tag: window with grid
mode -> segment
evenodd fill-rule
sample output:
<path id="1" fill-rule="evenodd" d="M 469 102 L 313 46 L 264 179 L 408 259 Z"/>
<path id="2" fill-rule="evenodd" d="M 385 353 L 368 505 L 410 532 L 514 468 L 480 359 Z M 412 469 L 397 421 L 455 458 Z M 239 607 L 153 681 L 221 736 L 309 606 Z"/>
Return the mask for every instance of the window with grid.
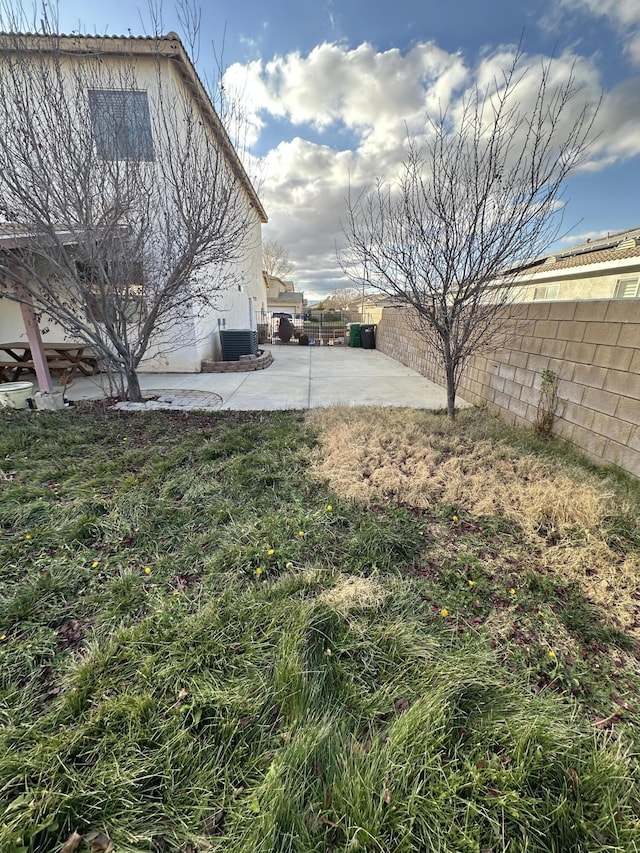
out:
<path id="1" fill-rule="evenodd" d="M 616 285 L 615 298 L 636 298 L 640 297 L 640 278 L 637 277 L 633 278 L 629 278 L 619 279 Z"/>
<path id="2" fill-rule="evenodd" d="M 93 133 L 99 159 L 108 160 L 121 160 L 154 161 L 154 151 L 147 92 L 131 90 L 89 90 L 88 96 Z"/>
<path id="3" fill-rule="evenodd" d="M 548 300 L 557 299 L 559 294 L 559 285 L 551 285 L 547 286 L 543 286 L 535 287 L 533 299 L 536 301 L 541 300 Z"/>

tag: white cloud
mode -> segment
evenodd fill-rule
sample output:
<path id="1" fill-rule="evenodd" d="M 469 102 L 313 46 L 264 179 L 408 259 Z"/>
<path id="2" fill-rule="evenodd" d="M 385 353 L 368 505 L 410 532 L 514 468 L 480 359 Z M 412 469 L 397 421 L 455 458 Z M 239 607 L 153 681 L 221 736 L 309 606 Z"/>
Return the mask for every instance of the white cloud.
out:
<path id="1" fill-rule="evenodd" d="M 561 238 L 558 242 L 561 246 L 571 247 L 580 245 L 587 242 L 601 239 L 608 236 L 609 232 L 601 230 L 600 230 L 569 234 Z"/>
<path id="2" fill-rule="evenodd" d="M 283 243 L 296 269 L 297 286 L 318 297 L 343 284 L 336 260 L 336 244 L 341 238 L 340 218 L 344 212 L 349 183 L 356 192 L 379 177 L 393 178 L 399 169 L 406 151 L 407 132 L 419 138 L 426 130 L 426 113 L 447 109 L 453 121 L 459 114 L 463 96 L 475 85 L 491 87 L 514 58 L 512 50 L 504 48 L 483 56 L 475 68 L 469 68 L 460 53 L 448 53 L 431 42 L 420 42 L 404 54 L 398 50 L 378 51 L 367 42 L 352 49 L 343 44 L 320 44 L 305 56 L 297 52 L 265 62 L 260 60 L 230 67 L 224 82 L 228 89 L 240 92 L 250 126 L 249 143 L 257 143 L 273 118 L 288 122 L 299 135 L 276 145 L 263 158 L 263 182 L 259 192 L 271 221 L 264 234 Z M 640 87 L 636 81 L 627 81 L 606 95 L 596 124 L 600 135 L 594 147 L 591 170 L 640 153 Z M 599 73 L 593 61 L 567 51 L 551 60 L 549 86 L 561 85 L 572 74 L 581 91 L 564 118 L 570 126 L 584 101 L 597 102 L 601 92 Z M 523 116 L 529 114 L 538 90 L 539 70 L 548 57 L 527 57 L 525 64 L 531 69 L 518 85 L 517 94 Z M 350 146 L 341 151 L 334 140 L 348 137 Z M 592 0 L 564 0 L 568 2 L 588 2 Z"/>
<path id="3" fill-rule="evenodd" d="M 562 6 L 571 11 L 583 11 L 595 16 L 607 18 L 621 35 L 625 46 L 625 51 L 632 62 L 640 66 L 640 0 L 561 0 Z"/>

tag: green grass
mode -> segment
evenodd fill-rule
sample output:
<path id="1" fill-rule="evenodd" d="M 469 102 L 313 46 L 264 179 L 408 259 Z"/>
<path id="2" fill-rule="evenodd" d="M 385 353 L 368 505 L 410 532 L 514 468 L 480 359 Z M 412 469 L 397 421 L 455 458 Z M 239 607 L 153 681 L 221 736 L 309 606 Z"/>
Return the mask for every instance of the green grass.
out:
<path id="1" fill-rule="evenodd" d="M 171 852 L 398 851 L 523 851 L 638 851 L 640 847 L 638 659 L 635 641 L 568 582 L 536 571 L 535 553 L 521 566 L 522 532 L 500 516 L 473 518 L 446 504 L 424 512 L 394 504 L 365 509 L 342 500 L 306 473 L 317 440 L 299 413 L 109 414 L 97 409 L 46 414 L 8 413 L 0 421 L 0 851 L 8 853 L 56 852 L 75 830 L 84 837 L 78 850 L 90 851 L 92 834 L 103 833 L 120 853 Z M 615 472 L 629 512 L 611 521 L 610 541 L 622 554 L 638 552 L 636 486 Z M 498 436 L 490 419 L 480 415 L 457 426 L 471 438 L 505 439 L 576 466 L 563 449 L 514 431 Z"/>

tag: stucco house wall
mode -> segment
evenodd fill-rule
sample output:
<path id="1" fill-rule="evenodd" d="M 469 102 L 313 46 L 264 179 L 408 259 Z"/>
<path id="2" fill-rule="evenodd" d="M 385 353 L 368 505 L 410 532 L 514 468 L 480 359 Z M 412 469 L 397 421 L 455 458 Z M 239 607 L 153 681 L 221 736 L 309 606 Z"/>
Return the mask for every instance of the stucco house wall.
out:
<path id="1" fill-rule="evenodd" d="M 152 340 L 147 354 L 140 366 L 141 372 L 199 372 L 202 360 L 221 357 L 218 319 L 227 328 L 256 328 L 258 313 L 266 307 L 267 297 L 262 274 L 262 224 L 267 221 L 265 212 L 177 36 L 171 34 L 160 39 L 129 39 L 93 37 L 65 37 L 64 61 L 67 65 L 68 86 L 74 85 L 74 64 L 81 63 L 95 71 L 98 84 L 102 73 L 106 81 L 117 78 L 119 64 L 126 62 L 135 76 L 135 88 L 147 92 L 150 113 L 154 116 L 161 110 L 171 110 L 178 118 L 182 112 L 200 111 L 203 123 L 224 155 L 223 162 L 226 168 L 238 175 L 241 197 L 250 221 L 242 251 L 236 261 L 223 268 L 213 264 L 199 273 L 204 281 L 210 280 L 215 297 L 212 304 L 182 321 L 178 330 L 174 330 L 168 339 L 159 334 Z M 19 305 L 3 298 L 0 302 L 0 340 L 27 340 Z M 48 318 L 42 316 L 41 323 L 43 341 L 71 340 L 62 328 Z M 183 129 L 181 141 L 185 142 Z"/>

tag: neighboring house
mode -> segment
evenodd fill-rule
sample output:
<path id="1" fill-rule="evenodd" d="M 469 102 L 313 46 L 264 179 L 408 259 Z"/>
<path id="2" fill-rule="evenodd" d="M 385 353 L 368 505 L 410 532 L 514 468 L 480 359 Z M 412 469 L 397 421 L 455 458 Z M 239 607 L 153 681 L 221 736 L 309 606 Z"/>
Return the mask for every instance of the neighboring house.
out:
<path id="1" fill-rule="evenodd" d="M 363 297 L 353 300 L 346 306 L 345 310 L 355 316 L 357 314 L 360 322 L 368 324 L 377 324 L 381 321 L 383 309 L 391 303 L 388 295 L 365 293 Z"/>
<path id="2" fill-rule="evenodd" d="M 517 291 L 516 302 L 527 302 L 557 300 L 580 300 L 640 298 L 640 227 L 620 232 L 559 251 L 524 265 L 520 269 L 519 274 L 526 278 L 527 284 Z"/>
<path id="3" fill-rule="evenodd" d="M 307 304 L 304 298 L 304 292 L 296 292 L 294 282 L 290 280 L 283 280 L 278 277 L 263 272 L 263 278 L 265 285 L 267 297 L 267 310 L 270 312 L 283 312 L 290 313 L 294 315 L 300 315 L 306 310 Z"/>
<path id="4" fill-rule="evenodd" d="M 158 38 L 84 36 L 59 36 L 54 44 L 64 58 L 65 70 L 72 81 L 74 65 L 94 63 L 97 83 L 87 94 L 89 116 L 86 125 L 92 129 L 96 155 L 99 159 L 116 161 L 131 158 L 150 162 L 162 156 L 161 147 L 155 144 L 151 128 L 163 122 L 162 109 L 176 115 L 190 111 L 223 157 L 223 161 L 239 187 L 247 224 L 241 250 L 221 273 L 221 265 L 213 263 L 199 273 L 199 282 L 212 281 L 212 291 L 219 291 L 221 274 L 231 285 L 222 284 L 215 306 L 208 306 L 198 313 L 194 311 L 182 321 L 179 333 L 179 347 L 164 345 L 162 339 L 153 339 L 146 356 L 139 366 L 140 371 L 199 372 L 202 359 L 221 358 L 219 329 L 256 329 L 260 316 L 267 306 L 267 290 L 262 274 L 262 224 L 267 222 L 267 216 L 254 188 L 179 37 L 174 32 Z M 0 303 L 0 341 L 24 340 L 26 335 L 20 305 L 4 298 Z M 28 250 L 30 235 L 12 224 L 11 215 L 6 215 L 0 225 L 0 252 L 9 253 L 17 248 Z M 99 85 L 99 69 L 115 69 L 125 61 L 135 69 L 135 85 L 122 89 Z M 42 316 L 40 324 L 44 342 L 69 339 L 62 328 Z M 24 36 L 22 50 L 42 54 L 52 36 Z M 11 51 L 10 36 L 0 36 L 0 49 L 7 54 Z M 115 135 L 112 127 L 114 114 L 121 124 Z"/>

